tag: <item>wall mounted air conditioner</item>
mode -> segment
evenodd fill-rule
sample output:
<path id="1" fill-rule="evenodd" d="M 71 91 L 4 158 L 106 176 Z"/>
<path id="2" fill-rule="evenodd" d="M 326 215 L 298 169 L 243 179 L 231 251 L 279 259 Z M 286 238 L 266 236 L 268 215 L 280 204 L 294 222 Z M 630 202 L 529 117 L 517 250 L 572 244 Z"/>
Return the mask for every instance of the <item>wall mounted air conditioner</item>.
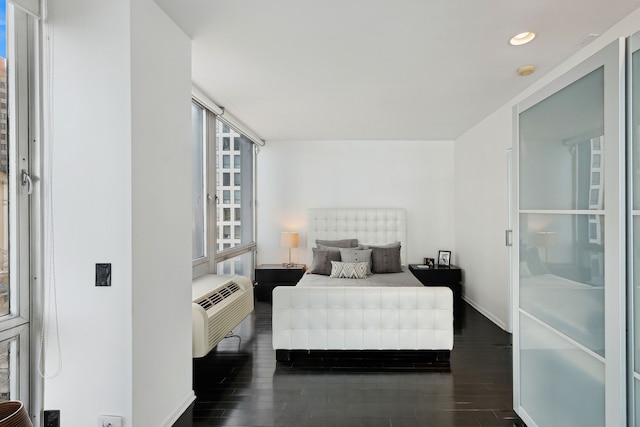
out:
<path id="1" fill-rule="evenodd" d="M 193 299 L 192 308 L 193 340 L 192 349 L 194 358 L 202 357 L 206 355 L 242 321 L 248 315 L 254 310 L 253 286 L 251 280 L 246 277 L 234 275 L 215 275 L 209 274 L 193 280 L 192 287 L 192 295 Z"/>

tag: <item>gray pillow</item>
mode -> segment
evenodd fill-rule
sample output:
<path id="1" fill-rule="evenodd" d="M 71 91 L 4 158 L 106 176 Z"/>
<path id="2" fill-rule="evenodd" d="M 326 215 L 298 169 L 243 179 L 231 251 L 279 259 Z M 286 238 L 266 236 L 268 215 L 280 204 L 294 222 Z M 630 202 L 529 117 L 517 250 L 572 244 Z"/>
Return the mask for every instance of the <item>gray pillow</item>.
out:
<path id="1" fill-rule="evenodd" d="M 397 241 L 399 242 L 395 242 L 382 245 L 362 245 L 364 249 L 375 248 L 394 248 L 401 247 L 401 242 Z"/>
<path id="2" fill-rule="evenodd" d="M 330 240 L 322 240 L 316 239 L 316 245 L 333 246 L 331 247 L 348 248 L 355 247 L 359 244 L 357 239 L 352 239 Z"/>
<path id="3" fill-rule="evenodd" d="M 312 263 L 310 267 L 307 271 L 308 274 L 317 274 L 329 276 L 332 268 L 331 261 L 341 261 L 341 256 L 339 251 L 333 251 L 323 250 L 316 248 L 312 248 L 313 256 Z"/>
<path id="4" fill-rule="evenodd" d="M 363 262 L 367 262 L 367 274 L 372 274 L 371 263 L 372 249 L 365 249 L 367 250 L 360 249 L 344 248 L 340 248 L 341 261 L 351 263 Z"/>
<path id="5" fill-rule="evenodd" d="M 384 248 L 372 247 L 372 269 L 373 273 L 394 273 L 402 271 L 400 259 L 400 247 L 388 248 Z"/>
<path id="6" fill-rule="evenodd" d="M 342 249 L 366 249 L 359 245 L 358 246 L 347 248 L 332 246 L 328 246 L 320 244 L 317 245 L 318 249 L 324 250 L 339 251 Z"/>

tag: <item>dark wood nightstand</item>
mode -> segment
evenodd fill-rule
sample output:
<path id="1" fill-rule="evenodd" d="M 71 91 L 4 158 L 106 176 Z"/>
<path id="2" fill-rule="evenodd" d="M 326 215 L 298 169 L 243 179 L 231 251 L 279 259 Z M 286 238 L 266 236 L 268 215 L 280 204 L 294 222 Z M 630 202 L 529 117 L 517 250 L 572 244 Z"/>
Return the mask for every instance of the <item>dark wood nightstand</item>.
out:
<path id="1" fill-rule="evenodd" d="M 409 269 L 420 282 L 425 286 L 447 286 L 452 290 L 454 298 L 454 304 L 459 304 L 461 297 L 461 292 L 462 272 L 459 267 L 452 265 L 448 267 L 440 267 L 436 265 L 432 268 L 418 268 L 416 264 L 410 264 Z"/>
<path id="2" fill-rule="evenodd" d="M 273 288 L 277 286 L 294 286 L 302 277 L 306 270 L 306 266 L 298 264 L 291 267 L 287 267 L 280 264 L 263 264 L 255 268 L 255 276 L 256 284 L 254 289 L 254 293 L 258 301 L 271 301 Z"/>

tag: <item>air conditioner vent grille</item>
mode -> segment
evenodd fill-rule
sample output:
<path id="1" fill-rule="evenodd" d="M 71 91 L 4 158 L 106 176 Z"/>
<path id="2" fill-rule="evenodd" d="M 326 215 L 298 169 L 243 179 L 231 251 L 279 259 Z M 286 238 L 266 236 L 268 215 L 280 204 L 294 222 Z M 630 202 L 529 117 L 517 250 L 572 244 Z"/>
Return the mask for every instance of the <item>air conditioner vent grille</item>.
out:
<path id="1" fill-rule="evenodd" d="M 192 354 L 194 358 L 204 357 L 208 353 L 251 313 L 254 309 L 253 290 L 253 284 L 249 278 L 237 275 L 220 275 L 210 274 L 194 279 L 192 287 L 192 323 L 193 327 Z"/>
<path id="2" fill-rule="evenodd" d="M 195 302 L 202 307 L 205 311 L 216 305 L 220 303 L 235 293 L 242 289 L 234 282 L 230 282 L 229 284 L 206 296 L 196 301 Z"/>

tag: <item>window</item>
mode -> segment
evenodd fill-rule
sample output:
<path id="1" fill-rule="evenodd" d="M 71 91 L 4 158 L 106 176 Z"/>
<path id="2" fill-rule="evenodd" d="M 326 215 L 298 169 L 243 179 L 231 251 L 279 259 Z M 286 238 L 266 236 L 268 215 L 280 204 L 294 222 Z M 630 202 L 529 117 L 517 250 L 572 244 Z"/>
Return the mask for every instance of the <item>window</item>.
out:
<path id="1" fill-rule="evenodd" d="M 204 106 L 194 101 L 192 110 L 193 122 L 192 160 L 194 165 L 192 181 L 193 189 L 193 276 L 197 277 L 207 273 L 231 273 L 240 274 L 252 271 L 255 250 L 254 233 L 254 143 L 246 136 L 218 118 Z"/>
<path id="2" fill-rule="evenodd" d="M 220 121 L 216 121 L 216 147 L 217 157 L 221 157 L 224 176 L 222 180 L 216 184 L 216 193 L 218 198 L 222 197 L 224 204 L 228 204 L 234 213 L 233 218 L 228 222 L 222 223 L 223 239 L 217 242 L 216 258 L 222 261 L 217 264 L 216 271 L 243 274 L 252 271 L 254 255 L 254 206 L 253 202 L 254 150 L 254 144 L 244 135 Z M 233 145 L 233 155 L 226 154 L 227 142 Z M 227 172 L 232 166 L 233 161 L 233 172 Z M 226 218 L 218 218 L 219 223 Z"/>
<path id="3" fill-rule="evenodd" d="M 246 137 L 218 120 L 217 125 L 218 134 L 217 147 L 222 151 L 228 138 L 233 139 L 234 145 L 239 151 L 232 156 L 222 154 L 223 169 L 229 165 L 230 158 L 233 157 L 234 166 L 233 179 L 233 188 L 230 181 L 231 173 L 224 172 L 230 179 L 224 179 L 218 184 L 217 191 L 222 193 L 223 199 L 234 208 L 234 217 L 232 225 L 234 229 L 234 239 L 231 247 L 243 245 L 253 242 L 253 216 L 252 212 L 253 200 L 253 158 L 254 150 L 253 143 Z M 251 207 L 243 211 L 244 206 Z M 233 193 L 233 201 L 230 200 Z"/>
<path id="4" fill-rule="evenodd" d="M 0 38 L 0 85 L 6 90 L 1 92 L 0 117 L 5 121 L 11 112 L 10 133 L 2 133 L 2 153 L 0 157 L 0 400 L 22 400 L 31 414 L 39 413 L 42 408 L 34 408 L 28 397 L 42 392 L 41 382 L 29 378 L 30 372 L 37 372 L 36 366 L 30 366 L 30 333 L 37 337 L 39 331 L 31 330 L 29 303 L 31 295 L 32 277 L 42 276 L 42 266 L 31 258 L 41 249 L 39 242 L 45 239 L 30 222 L 31 218 L 41 218 L 42 214 L 37 205 L 30 202 L 40 198 L 40 186 L 34 184 L 31 196 L 21 184 L 19 171 L 23 170 L 27 173 L 40 168 L 39 157 L 29 150 L 29 142 L 33 140 L 35 146 L 40 146 L 39 131 L 35 120 L 37 108 L 34 100 L 39 98 L 38 87 L 33 83 L 39 79 L 34 50 L 34 41 L 39 39 L 38 28 L 35 18 L 8 2 L 0 1 L 0 26 L 5 33 Z M 38 388 L 31 394 L 32 383 Z M 13 41 L 7 45 L 6 40 Z"/>

